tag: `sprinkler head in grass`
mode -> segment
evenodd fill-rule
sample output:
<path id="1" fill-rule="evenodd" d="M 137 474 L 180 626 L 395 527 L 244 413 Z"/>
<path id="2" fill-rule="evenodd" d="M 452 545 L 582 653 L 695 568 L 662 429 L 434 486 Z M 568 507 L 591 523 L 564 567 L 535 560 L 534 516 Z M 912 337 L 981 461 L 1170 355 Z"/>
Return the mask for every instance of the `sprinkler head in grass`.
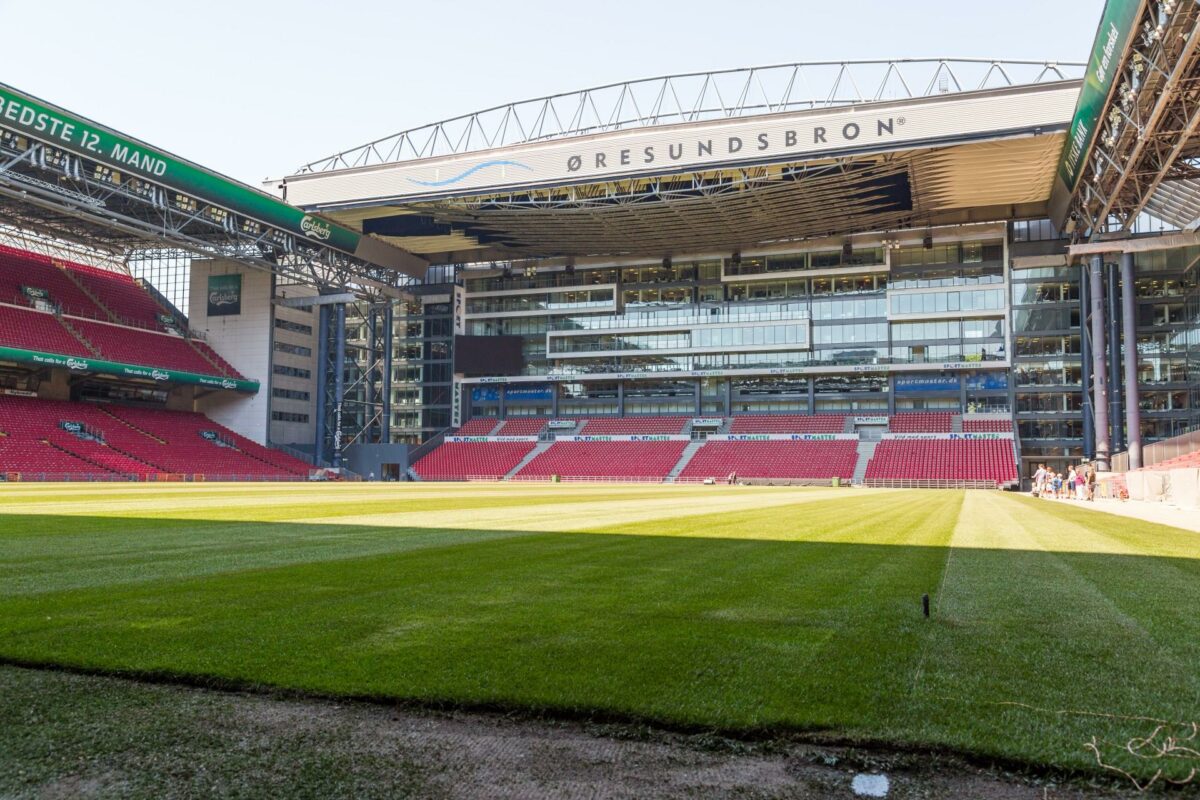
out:
<path id="1" fill-rule="evenodd" d="M 928 593 L 922 594 L 922 606 L 923 614 L 925 618 L 930 618 L 930 597 Z"/>

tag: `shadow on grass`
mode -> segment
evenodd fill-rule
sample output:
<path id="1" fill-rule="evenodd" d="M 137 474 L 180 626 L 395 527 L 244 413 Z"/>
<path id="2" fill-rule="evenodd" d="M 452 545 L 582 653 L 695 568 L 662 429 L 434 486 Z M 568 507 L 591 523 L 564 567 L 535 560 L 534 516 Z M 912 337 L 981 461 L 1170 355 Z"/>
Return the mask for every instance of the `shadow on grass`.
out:
<path id="1" fill-rule="evenodd" d="M 326 525 L 5 515 L 4 523 L 23 534 L 0 539 L 0 659 L 11 664 L 49 666 L 240 690 L 256 688 L 303 695 L 640 723 L 753 737 L 819 731 L 843 741 L 885 742 L 894 747 L 943 748 L 982 758 L 1094 773 L 1095 761 L 1082 746 L 1094 736 L 1115 747 L 1161 720 L 1184 722 L 1200 705 L 1199 560 L 1180 558 L 904 545 L 900 528 L 878 534 L 898 543 L 869 544 L 621 534 L 466 531 Z M 921 617 L 920 596 L 934 594 L 934 618 Z M 1135 775 L 1160 767 L 1131 763 Z"/>

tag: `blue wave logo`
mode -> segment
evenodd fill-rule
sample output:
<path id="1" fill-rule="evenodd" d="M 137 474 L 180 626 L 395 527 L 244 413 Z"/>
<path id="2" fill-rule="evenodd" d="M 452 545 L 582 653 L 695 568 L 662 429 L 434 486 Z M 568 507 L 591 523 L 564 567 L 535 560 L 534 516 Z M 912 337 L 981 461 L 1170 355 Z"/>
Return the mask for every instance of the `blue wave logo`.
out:
<path id="1" fill-rule="evenodd" d="M 459 174 L 446 179 L 435 181 L 425 181 L 409 178 L 409 182 L 426 187 L 441 187 L 460 182 L 476 172 L 486 168 L 501 166 L 510 166 L 530 171 L 534 168 L 520 162 L 509 160 L 490 160 L 478 164 L 466 170 Z"/>

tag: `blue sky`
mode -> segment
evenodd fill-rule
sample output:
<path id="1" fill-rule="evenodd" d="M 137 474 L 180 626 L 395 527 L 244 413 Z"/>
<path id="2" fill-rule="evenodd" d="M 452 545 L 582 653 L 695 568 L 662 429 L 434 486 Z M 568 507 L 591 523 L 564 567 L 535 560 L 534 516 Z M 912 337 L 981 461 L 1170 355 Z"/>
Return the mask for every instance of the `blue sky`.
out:
<path id="1" fill-rule="evenodd" d="M 798 61 L 941 56 L 1086 60 L 1103 0 L 940 0 L 811 2 L 807 0 L 609 0 L 585 3 L 556 0 L 464 1 L 280 0 L 126 2 L 0 0 L 5 45 L 0 51 L 0 80 L 252 184 L 291 172 L 297 165 L 396 131 L 510 101 L 652 75 Z"/>

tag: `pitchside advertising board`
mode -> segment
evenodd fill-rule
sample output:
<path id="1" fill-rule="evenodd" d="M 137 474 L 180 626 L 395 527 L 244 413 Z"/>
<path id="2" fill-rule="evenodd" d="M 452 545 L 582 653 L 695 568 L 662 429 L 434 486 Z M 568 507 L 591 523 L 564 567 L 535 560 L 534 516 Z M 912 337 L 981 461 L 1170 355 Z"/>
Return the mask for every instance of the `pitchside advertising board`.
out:
<path id="1" fill-rule="evenodd" d="M 0 83 L 0 126 L 107 165 L 124 173 L 146 178 L 253 219 L 348 253 L 355 254 L 363 238 L 359 233 L 326 220 L 314 217 L 270 195 L 187 162 Z"/>
<path id="2" fill-rule="evenodd" d="M 1050 216 L 1060 228 L 1065 221 L 1072 196 L 1078 187 L 1101 122 L 1102 114 L 1117 77 L 1121 58 L 1134 32 L 1135 21 L 1140 17 L 1145 0 L 1107 0 L 1089 59 L 1083 85 L 1080 90 L 1058 167 L 1050 204 Z"/>
<path id="3" fill-rule="evenodd" d="M 242 285 L 242 275 L 238 274 L 208 275 L 207 314 L 210 317 L 240 315 L 241 311 Z"/>
<path id="4" fill-rule="evenodd" d="M 591 136 L 522 144 L 483 153 L 438 157 L 403 163 L 291 176 L 286 180 L 289 200 L 304 206 L 358 201 L 452 196 L 522 186 L 543 186 L 681 173 L 697 169 L 786 162 L 858 152 L 877 152 L 1062 129 L 1069 118 L 1077 90 L 1073 82 L 1006 88 L 977 93 L 914 99 L 826 110 L 762 115 L 751 119 L 727 119 L 604 133 Z"/>

